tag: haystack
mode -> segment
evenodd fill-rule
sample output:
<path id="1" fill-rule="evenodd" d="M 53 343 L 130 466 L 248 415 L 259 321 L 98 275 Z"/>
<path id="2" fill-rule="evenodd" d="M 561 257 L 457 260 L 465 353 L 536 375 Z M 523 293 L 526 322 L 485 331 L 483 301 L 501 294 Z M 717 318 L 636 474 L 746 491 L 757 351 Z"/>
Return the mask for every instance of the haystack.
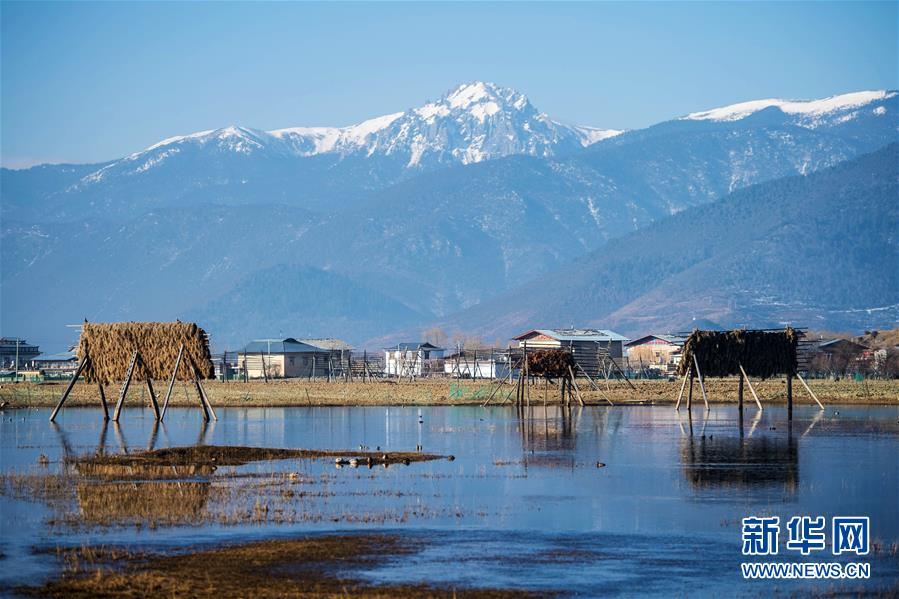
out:
<path id="1" fill-rule="evenodd" d="M 795 373 L 797 368 L 797 347 L 801 333 L 791 328 L 787 328 L 783 331 L 735 330 L 727 331 L 715 331 L 695 330 L 684 343 L 682 357 L 679 366 L 679 375 L 685 375 L 693 365 L 694 355 L 699 364 L 703 377 L 723 377 L 739 375 L 741 364 L 748 376 L 765 379 L 773 376 Z"/>
<path id="2" fill-rule="evenodd" d="M 542 349 L 527 353 L 527 369 L 529 375 L 541 377 L 552 378 L 568 377 L 575 364 L 572 354 L 568 351 L 563 349 Z"/>
<path id="3" fill-rule="evenodd" d="M 84 322 L 77 353 L 80 362 L 89 357 L 82 374 L 89 383 L 111 384 L 125 379 L 133 352 L 138 351 L 140 359 L 135 368 L 132 379 L 136 381 L 163 380 L 170 378 L 182 343 L 184 351 L 176 379 L 183 381 L 193 381 L 196 376 L 202 379 L 214 379 L 214 371 L 206 332 L 195 324 L 177 321 L 168 323 L 148 322 L 107 323 L 99 324 Z"/>

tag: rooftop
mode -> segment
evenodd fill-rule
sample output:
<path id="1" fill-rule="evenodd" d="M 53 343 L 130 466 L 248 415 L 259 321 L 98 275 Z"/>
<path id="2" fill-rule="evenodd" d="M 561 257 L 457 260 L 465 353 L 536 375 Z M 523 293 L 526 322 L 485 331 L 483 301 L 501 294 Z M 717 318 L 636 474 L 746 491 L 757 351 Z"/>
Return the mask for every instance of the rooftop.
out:
<path id="1" fill-rule="evenodd" d="M 444 349 L 436 346 L 428 342 L 407 342 L 403 343 L 399 343 L 395 345 L 384 347 L 385 350 L 393 350 L 408 351 L 420 349 L 444 351 Z"/>
<path id="2" fill-rule="evenodd" d="M 321 349 L 332 350 L 352 350 L 353 348 L 349 343 L 337 338 L 305 338 L 297 340 L 301 343 L 304 343 Z"/>
<path id="3" fill-rule="evenodd" d="M 628 342 L 628 338 L 613 331 L 600 329 L 590 329 L 569 328 L 565 329 L 534 329 L 512 338 L 516 340 L 522 340 L 535 334 L 541 334 L 562 341 L 617 341 Z"/>
<path id="4" fill-rule="evenodd" d="M 299 341 L 294 338 L 287 338 L 285 339 L 263 339 L 253 340 L 239 351 L 242 353 L 327 353 L 328 350 Z"/>
<path id="5" fill-rule="evenodd" d="M 658 339 L 674 345 L 682 346 L 687 338 L 678 335 L 664 334 L 650 334 L 637 339 L 626 344 L 628 346 L 636 346 L 653 339 Z"/>

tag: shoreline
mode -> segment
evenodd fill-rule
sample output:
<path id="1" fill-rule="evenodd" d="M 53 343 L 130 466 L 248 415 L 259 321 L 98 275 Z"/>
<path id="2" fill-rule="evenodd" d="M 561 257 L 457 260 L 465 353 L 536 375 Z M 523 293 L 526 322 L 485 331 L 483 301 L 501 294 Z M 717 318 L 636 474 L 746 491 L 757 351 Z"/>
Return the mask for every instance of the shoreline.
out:
<path id="1" fill-rule="evenodd" d="M 412 381 L 381 380 L 370 382 L 344 381 L 336 382 L 302 379 L 282 379 L 269 382 L 260 381 L 240 382 L 205 381 L 204 386 L 214 407 L 243 407 L 430 406 L 481 405 L 489 399 L 488 405 L 500 405 L 508 397 L 507 406 L 514 400 L 515 386 L 487 380 L 423 379 Z M 680 390 L 681 381 L 653 380 L 633 380 L 634 389 L 622 380 L 598 381 L 598 389 L 592 388 L 586 379 L 578 379 L 580 394 L 586 405 L 609 405 L 607 398 L 617 405 L 674 405 Z M 812 379 L 808 383 L 823 404 L 899 405 L 899 380 L 846 380 Z M 56 405 L 68 381 L 36 383 L 7 383 L 0 386 L 0 409 L 52 407 Z M 737 379 L 706 379 L 705 385 L 709 404 L 737 404 Z M 752 381 L 763 405 L 786 405 L 786 378 L 773 378 L 765 381 Z M 100 407 L 99 391 L 96 386 L 80 382 L 74 387 L 64 407 Z M 539 381 L 529 387 L 531 405 L 542 405 L 545 395 L 547 403 L 559 404 L 559 389 Z M 177 383 L 170 400 L 169 407 L 192 407 L 199 406 L 195 391 Z M 132 384 L 124 403 L 124 407 L 149 406 L 150 402 L 145 384 Z M 793 381 L 793 406 L 816 405 L 801 384 Z M 111 409 L 120 394 L 117 386 L 109 385 L 103 389 Z M 693 392 L 693 404 L 703 405 L 702 391 L 696 383 Z M 744 391 L 744 405 L 755 408 L 755 402 L 748 388 Z M 165 393 L 165 384 L 156 384 L 156 395 L 161 403 Z M 575 396 L 571 404 L 579 404 Z M 685 391 L 682 408 L 686 401 Z"/>

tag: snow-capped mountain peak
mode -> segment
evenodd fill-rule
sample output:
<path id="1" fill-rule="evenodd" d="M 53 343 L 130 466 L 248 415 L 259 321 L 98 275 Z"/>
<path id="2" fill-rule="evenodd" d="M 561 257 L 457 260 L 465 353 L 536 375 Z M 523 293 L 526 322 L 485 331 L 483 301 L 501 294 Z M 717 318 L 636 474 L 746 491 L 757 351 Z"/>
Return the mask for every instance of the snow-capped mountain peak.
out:
<path id="1" fill-rule="evenodd" d="M 446 93 L 437 100 L 409 110 L 377 117 L 347 127 L 294 127 L 264 131 L 236 125 L 167 138 L 85 177 L 81 183 L 98 182 L 114 172 L 137 174 L 161 165 L 190 150 L 222 155 L 249 155 L 260 153 L 302 158 L 319 155 L 333 155 L 339 160 L 354 156 L 369 157 L 378 156 L 394 161 L 400 160 L 405 169 L 420 169 L 453 164 L 468 164 L 515 154 L 551 157 L 559 152 L 589 145 L 618 134 L 622 131 L 564 125 L 539 112 L 521 92 L 489 82 L 476 81 L 459 85 Z"/>

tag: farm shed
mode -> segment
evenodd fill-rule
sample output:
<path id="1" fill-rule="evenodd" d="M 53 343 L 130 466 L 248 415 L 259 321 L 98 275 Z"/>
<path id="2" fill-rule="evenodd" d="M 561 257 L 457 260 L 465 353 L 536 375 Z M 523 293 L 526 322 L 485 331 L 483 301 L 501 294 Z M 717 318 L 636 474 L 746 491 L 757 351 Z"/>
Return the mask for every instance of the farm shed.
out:
<path id="1" fill-rule="evenodd" d="M 329 362 L 331 351 L 302 342 L 294 338 L 283 339 L 261 339 L 252 341 L 239 351 L 238 365 L 248 378 L 287 378 L 310 377 L 327 377 L 330 371 Z"/>
<path id="2" fill-rule="evenodd" d="M 513 338 L 520 348 L 535 349 L 568 349 L 572 354 L 576 367 L 592 377 L 604 376 L 613 365 L 609 362 L 614 361 L 615 369 L 620 370 L 624 357 L 624 344 L 630 339 L 611 330 L 570 328 L 572 329 L 533 329 Z"/>

